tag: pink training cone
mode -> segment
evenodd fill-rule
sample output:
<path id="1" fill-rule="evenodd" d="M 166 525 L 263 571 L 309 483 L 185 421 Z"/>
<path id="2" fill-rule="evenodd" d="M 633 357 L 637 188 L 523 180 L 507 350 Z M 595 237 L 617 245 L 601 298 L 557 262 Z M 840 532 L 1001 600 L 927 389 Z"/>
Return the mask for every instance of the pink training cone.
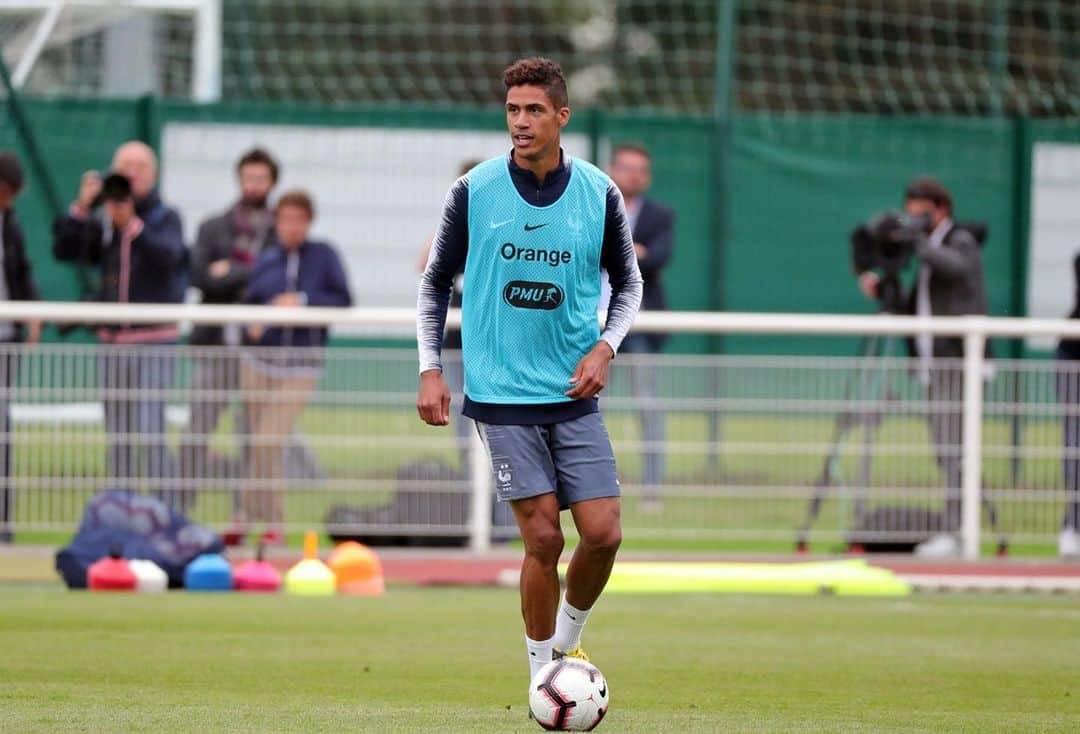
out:
<path id="1" fill-rule="evenodd" d="M 282 584 L 282 579 L 280 574 L 274 566 L 263 560 L 264 547 L 260 544 L 257 551 L 256 559 L 247 561 L 239 566 L 234 573 L 234 590 L 248 592 L 275 592 L 279 590 Z"/>

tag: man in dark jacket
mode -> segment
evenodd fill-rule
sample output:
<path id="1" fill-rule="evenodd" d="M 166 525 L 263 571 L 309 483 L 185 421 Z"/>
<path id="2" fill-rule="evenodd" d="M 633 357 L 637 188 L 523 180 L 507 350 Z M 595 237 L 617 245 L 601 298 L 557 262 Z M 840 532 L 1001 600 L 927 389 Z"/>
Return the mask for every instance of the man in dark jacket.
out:
<path id="1" fill-rule="evenodd" d="M 274 213 L 269 204 L 269 197 L 279 177 L 279 164 L 264 150 L 257 147 L 244 154 L 237 163 L 236 171 L 241 191 L 241 198 L 226 210 L 202 223 L 192 253 L 192 284 L 201 291 L 203 304 L 234 304 L 240 301 L 258 258 L 273 236 Z M 193 490 L 198 481 L 209 477 L 232 478 L 242 475 L 242 462 L 233 462 L 212 453 L 208 445 L 222 414 L 240 385 L 237 347 L 243 342 L 239 327 L 206 326 L 195 327 L 189 342 L 198 347 L 191 387 L 192 396 L 189 429 L 181 443 L 181 465 L 186 487 Z M 236 433 L 243 435 L 243 410 L 237 412 Z"/>
<path id="2" fill-rule="evenodd" d="M 633 237 L 638 263 L 643 279 L 642 310 L 667 310 L 667 305 L 662 274 L 673 252 L 675 212 L 645 195 L 651 185 L 651 157 L 646 147 L 634 144 L 620 144 L 613 149 L 609 174 L 623 195 Z M 655 405 L 658 393 L 658 371 L 654 365 L 635 365 L 630 369 L 634 397 L 654 403 L 639 412 L 642 439 L 645 443 L 642 481 L 645 493 L 641 508 L 648 510 L 659 509 L 659 488 L 663 481 L 664 467 L 665 413 Z M 664 334 L 633 332 L 622 342 L 622 354 L 657 354 L 661 349 L 665 339 Z"/>
<path id="3" fill-rule="evenodd" d="M 952 219 L 953 205 L 950 192 L 935 178 L 923 177 L 912 180 L 905 192 L 905 212 L 912 217 L 923 217 L 927 222 L 927 234 L 917 242 L 918 277 L 909 295 L 909 313 L 921 316 L 950 316 L 986 314 L 988 302 L 979 242 L 967 228 L 956 226 Z M 956 556 L 960 551 L 961 493 L 963 372 L 957 361 L 963 357 L 963 339 L 953 337 L 936 337 L 924 334 L 915 336 L 911 345 L 918 364 L 918 377 L 925 386 L 931 408 L 928 418 L 938 463 L 944 473 L 946 489 L 945 516 L 946 532 L 933 537 L 916 548 L 916 554 L 929 557 Z M 877 298 L 880 277 L 871 270 L 859 275 L 860 289 L 870 298 Z"/>
<path id="4" fill-rule="evenodd" d="M 2 261 L 2 277 L 0 281 L 0 301 L 16 301 L 39 300 L 39 290 L 33 277 L 30 262 L 26 254 L 24 237 L 12 205 L 24 186 L 24 176 L 17 157 L 9 151 L 0 151 L 0 257 Z M 37 343 L 41 330 L 40 320 L 24 323 L 0 322 L 0 543 L 10 543 L 13 536 L 14 502 L 11 472 L 12 467 L 11 458 L 9 404 L 17 368 L 16 343 Z"/>
<path id="5" fill-rule="evenodd" d="M 111 174 L 103 179 L 95 172 L 84 173 L 78 196 L 68 213 L 54 222 L 53 254 L 57 259 L 98 266 L 102 283 L 96 299 L 106 302 L 127 303 L 182 303 L 187 255 L 179 212 L 163 203 L 156 190 L 157 163 L 154 151 L 139 141 L 122 144 L 114 156 Z M 100 365 L 108 447 L 107 464 L 109 476 L 126 488 L 138 488 L 141 479 L 172 506 L 182 508 L 183 498 L 175 492 L 176 465 L 167 445 L 165 418 L 166 393 L 172 386 L 173 359 L 171 347 L 179 337 L 176 323 L 146 325 L 108 325 L 97 329 L 99 341 L 106 346 Z M 103 203 L 104 217 L 98 218 L 92 214 L 98 203 Z"/>

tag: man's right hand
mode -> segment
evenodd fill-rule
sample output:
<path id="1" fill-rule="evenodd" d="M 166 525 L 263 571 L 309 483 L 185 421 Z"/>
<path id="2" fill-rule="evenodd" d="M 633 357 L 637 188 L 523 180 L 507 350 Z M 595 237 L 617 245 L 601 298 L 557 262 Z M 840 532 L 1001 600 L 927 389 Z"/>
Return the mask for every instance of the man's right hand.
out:
<path id="1" fill-rule="evenodd" d="M 432 369 L 421 373 L 417 404 L 418 415 L 427 425 L 444 426 L 449 424 L 449 409 L 451 398 L 450 390 L 440 370 Z"/>
<path id="2" fill-rule="evenodd" d="M 867 299 L 874 300 L 878 299 L 878 288 L 880 281 L 880 277 L 872 271 L 868 271 L 859 275 L 858 281 L 860 290 Z"/>
<path id="3" fill-rule="evenodd" d="M 85 172 L 82 176 L 76 201 L 76 206 L 84 211 L 89 212 L 93 207 L 94 202 L 102 189 L 102 177 L 97 171 L 91 170 Z"/>

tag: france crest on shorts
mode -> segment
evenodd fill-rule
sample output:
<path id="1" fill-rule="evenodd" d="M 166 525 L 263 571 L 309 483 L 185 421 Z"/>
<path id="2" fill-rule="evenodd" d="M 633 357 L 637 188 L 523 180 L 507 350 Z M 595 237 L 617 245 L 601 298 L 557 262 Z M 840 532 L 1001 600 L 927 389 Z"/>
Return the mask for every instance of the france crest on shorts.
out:
<path id="1" fill-rule="evenodd" d="M 464 277 L 462 341 L 466 393 L 473 401 L 500 404 L 539 404 L 569 401 L 564 392 L 570 388 L 568 381 L 579 360 L 593 347 L 599 337 L 597 310 L 600 294 L 600 257 L 605 221 L 609 177 L 591 164 L 566 156 L 571 176 L 566 190 L 556 203 L 546 207 L 532 206 L 519 195 L 510 174 L 506 156 L 501 156 L 480 164 L 468 173 L 469 246 Z"/>

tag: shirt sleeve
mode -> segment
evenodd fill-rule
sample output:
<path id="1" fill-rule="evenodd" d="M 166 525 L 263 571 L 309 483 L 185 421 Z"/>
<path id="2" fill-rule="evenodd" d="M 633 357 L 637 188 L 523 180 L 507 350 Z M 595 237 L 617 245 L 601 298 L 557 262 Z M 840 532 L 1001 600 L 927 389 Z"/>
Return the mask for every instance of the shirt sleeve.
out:
<path id="1" fill-rule="evenodd" d="M 464 175 L 454 183 L 447 195 L 441 219 L 429 253 L 427 264 L 420 282 L 417 305 L 417 337 L 420 372 L 442 368 L 441 353 L 446 317 L 452 293 L 454 278 L 463 266 L 468 251 L 468 181 Z"/>
<path id="2" fill-rule="evenodd" d="M 634 247 L 630 224 L 626 214 L 623 198 L 614 183 L 610 183 L 607 193 L 607 206 L 600 266 L 608 272 L 611 289 L 611 296 L 606 323 L 600 338 L 616 352 L 629 331 L 639 309 L 642 297 L 643 283 Z"/>

